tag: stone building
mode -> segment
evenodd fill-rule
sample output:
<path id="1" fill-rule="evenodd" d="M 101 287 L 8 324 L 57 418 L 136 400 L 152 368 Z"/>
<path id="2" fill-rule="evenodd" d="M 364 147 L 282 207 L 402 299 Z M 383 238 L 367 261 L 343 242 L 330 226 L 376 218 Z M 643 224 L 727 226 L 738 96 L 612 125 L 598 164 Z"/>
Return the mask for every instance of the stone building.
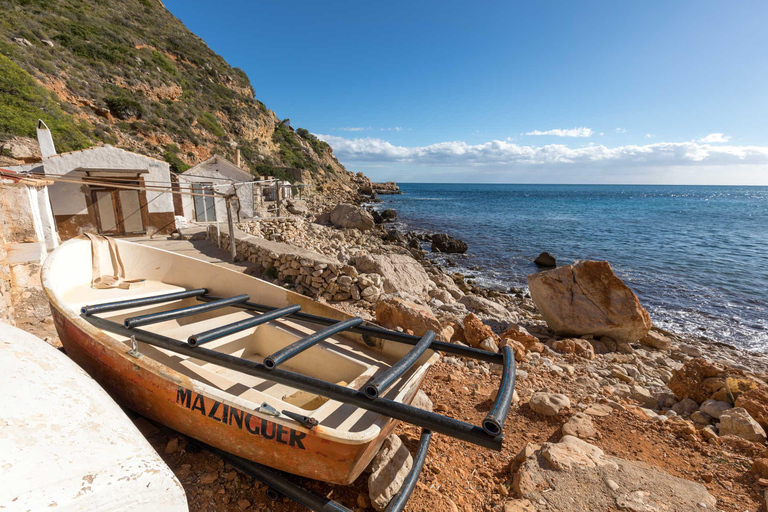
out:
<path id="1" fill-rule="evenodd" d="M 238 202 L 232 206 L 236 209 L 239 205 L 239 214 L 241 218 L 250 218 L 254 216 L 254 176 L 234 163 L 219 155 L 214 155 L 177 176 L 180 191 L 194 194 L 184 194 L 180 196 L 181 200 L 182 211 L 176 213 L 183 216 L 187 221 L 202 222 L 227 221 L 226 203 L 224 199 L 215 195 L 225 195 L 236 193 Z"/>
<path id="2" fill-rule="evenodd" d="M 50 202 L 58 231 L 62 239 L 67 239 L 88 231 L 120 236 L 150 232 L 169 233 L 175 229 L 175 223 L 169 164 L 165 162 L 107 145 L 72 152 L 57 154 L 51 133 L 43 121 L 38 121 L 37 133 L 42 159 L 40 163 L 9 167 L 13 171 L 45 174 L 53 183 L 49 189 Z"/>

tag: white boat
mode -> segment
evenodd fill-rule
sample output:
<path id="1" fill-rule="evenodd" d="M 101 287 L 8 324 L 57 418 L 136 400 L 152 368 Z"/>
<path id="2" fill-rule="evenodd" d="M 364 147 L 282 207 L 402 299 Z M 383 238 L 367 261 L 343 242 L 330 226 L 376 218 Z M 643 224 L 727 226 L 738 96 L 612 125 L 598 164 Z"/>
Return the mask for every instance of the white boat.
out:
<path id="1" fill-rule="evenodd" d="M 4 389 L 0 396 L 0 511 L 152 511 L 179 512 L 188 510 L 184 489 L 169 468 L 121 409 L 91 377 L 63 354 L 37 337 L 4 323 L 0 323 L 0 373 Z"/>

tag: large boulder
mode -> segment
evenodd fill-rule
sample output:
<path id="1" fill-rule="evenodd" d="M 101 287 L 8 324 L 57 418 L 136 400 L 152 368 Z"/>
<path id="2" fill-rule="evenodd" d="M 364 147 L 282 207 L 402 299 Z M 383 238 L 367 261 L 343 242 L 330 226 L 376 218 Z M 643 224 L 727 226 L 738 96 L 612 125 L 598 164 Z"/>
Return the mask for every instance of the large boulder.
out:
<path id="1" fill-rule="evenodd" d="M 450 341 L 450 336 L 446 337 L 439 322 L 429 308 L 392 296 L 384 296 L 377 301 L 375 308 L 376 322 L 383 327 L 390 329 L 400 328 L 411 331 L 415 336 L 422 336 L 429 330 L 434 331 L 438 337 L 446 341 Z"/>
<path id="2" fill-rule="evenodd" d="M 512 488 L 517 498 L 526 499 L 533 503 L 546 503 L 546 509 L 551 512 L 607 510 L 618 510 L 639 512 L 716 510 L 716 500 L 702 484 L 671 476 L 662 470 L 640 463 L 636 463 L 606 455 L 600 448 L 567 434 L 557 443 L 544 443 L 540 449 L 519 455 L 521 462 L 514 476 Z"/>
<path id="3" fill-rule="evenodd" d="M 338 204 L 330 213 L 330 222 L 337 227 L 348 229 L 369 230 L 373 229 L 375 225 L 373 218 L 370 213 L 360 207 L 348 204 Z"/>
<path id="4" fill-rule="evenodd" d="M 509 312 L 506 308 L 499 304 L 486 298 L 475 295 L 465 295 L 458 300 L 458 302 L 466 306 L 467 309 L 497 318 L 506 318 L 510 316 Z"/>
<path id="5" fill-rule="evenodd" d="M 498 338 L 493 332 L 490 326 L 486 325 L 477 317 L 474 314 L 470 313 L 463 319 L 464 337 L 465 341 L 472 347 L 479 348 L 483 341 L 491 337 L 495 344 Z"/>
<path id="6" fill-rule="evenodd" d="M 374 458 L 370 466 L 371 473 L 368 479 L 369 497 L 373 508 L 380 512 L 384 510 L 391 499 L 401 488 L 413 464 L 412 456 L 406 447 L 397 435 L 391 434 L 384 442 L 380 451 Z"/>
<path id="7" fill-rule="evenodd" d="M 749 414 L 746 410 L 740 407 L 736 407 L 723 412 L 720 417 L 720 436 L 733 435 L 753 442 L 764 443 L 766 440 L 766 432 Z"/>
<path id="8" fill-rule="evenodd" d="M 429 290 L 435 287 L 421 264 L 410 256 L 402 254 L 374 255 L 368 254 L 362 254 L 355 257 L 353 261 L 355 268 L 362 273 L 376 273 L 382 275 L 384 280 L 383 285 L 385 293 L 403 293 L 421 298 L 425 297 Z"/>
<path id="9" fill-rule="evenodd" d="M 529 287 L 531 296 L 549 327 L 560 334 L 577 336 L 590 335 L 608 337 L 618 342 L 634 342 L 644 337 L 648 332 L 651 326 L 650 316 L 640 303 L 637 297 L 613 272 L 608 262 L 588 261 L 581 261 L 570 265 L 528 276 Z"/>
<path id="10" fill-rule="evenodd" d="M 441 233 L 443 234 L 433 234 L 432 239 L 431 249 L 433 252 L 452 253 L 464 253 L 468 250 L 468 245 L 462 241 L 454 238 L 447 234 Z"/>

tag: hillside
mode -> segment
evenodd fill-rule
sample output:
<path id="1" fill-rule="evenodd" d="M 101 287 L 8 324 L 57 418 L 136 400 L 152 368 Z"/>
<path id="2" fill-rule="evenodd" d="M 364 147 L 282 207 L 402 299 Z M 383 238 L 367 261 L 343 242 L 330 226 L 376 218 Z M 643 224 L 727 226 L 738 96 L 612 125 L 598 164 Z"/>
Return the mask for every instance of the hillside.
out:
<path id="1" fill-rule="evenodd" d="M 351 176 L 332 154 L 331 148 L 304 129 L 294 129 L 257 99 L 248 76 L 240 69 L 232 67 L 170 13 L 159 0 L 127 0 L 119 2 L 100 0 L 0 0 L 0 111 L 0 146 L 12 139 L 16 146 L 24 146 L 26 137 L 33 137 L 37 117 L 44 119 L 53 132 L 58 151 L 69 151 L 104 142 L 169 161 L 173 170 L 182 171 L 216 152 L 233 160 L 236 147 L 240 149 L 245 167 L 255 174 L 282 175 L 280 167 L 306 168 L 319 190 L 352 190 Z M 21 157 L 6 144 L 0 163 L 17 163 Z"/>

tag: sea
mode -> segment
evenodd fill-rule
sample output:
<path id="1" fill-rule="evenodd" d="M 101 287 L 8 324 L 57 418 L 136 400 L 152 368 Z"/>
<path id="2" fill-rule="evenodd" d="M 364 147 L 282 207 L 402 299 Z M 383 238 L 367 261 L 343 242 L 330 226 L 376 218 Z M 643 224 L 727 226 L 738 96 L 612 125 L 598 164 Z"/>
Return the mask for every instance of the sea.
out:
<path id="1" fill-rule="evenodd" d="M 636 293 L 657 326 L 678 333 L 700 336 L 746 349 L 764 351 L 768 346 L 768 187 L 576 185 L 452 184 L 400 183 L 402 195 L 381 196 L 377 209 L 394 208 L 399 215 L 395 226 L 402 231 L 445 232 L 468 243 L 469 249 L 465 255 L 435 255 L 429 256 L 474 279 L 478 285 L 504 289 L 527 289 L 526 277 L 539 270 L 533 261 L 543 250 L 555 256 L 559 265 L 585 259 L 609 261 L 615 273 Z"/>

